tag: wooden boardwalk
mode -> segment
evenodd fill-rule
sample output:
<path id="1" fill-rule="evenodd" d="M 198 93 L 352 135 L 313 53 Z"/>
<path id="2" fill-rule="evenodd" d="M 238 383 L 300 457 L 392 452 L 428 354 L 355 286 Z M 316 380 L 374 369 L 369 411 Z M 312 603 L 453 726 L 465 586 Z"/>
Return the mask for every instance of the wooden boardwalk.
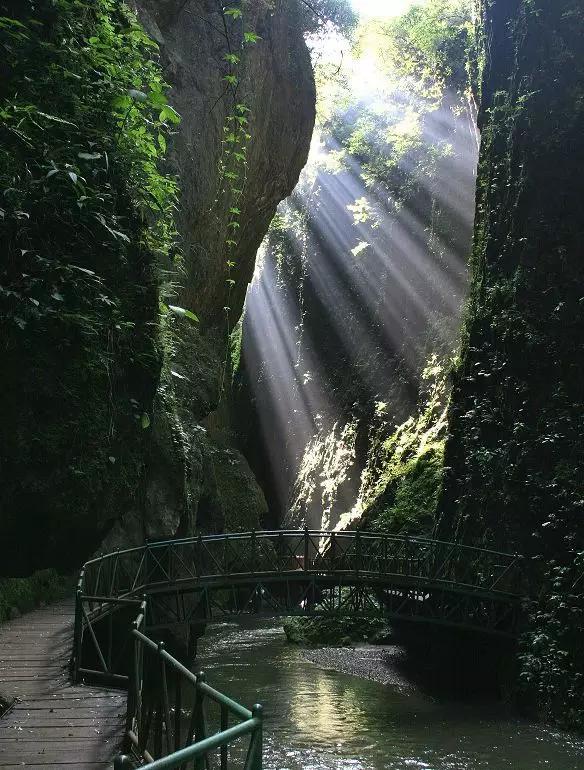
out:
<path id="1" fill-rule="evenodd" d="M 17 698 L 15 705 L 0 722 L 0 768 L 29 767 L 39 769 L 93 770 L 113 766 L 113 758 L 122 739 L 126 706 L 126 693 L 81 685 L 71 685 L 68 664 L 72 643 L 73 619 L 73 602 L 66 602 L 37 610 L 0 626 L 0 689 L 6 694 Z"/>

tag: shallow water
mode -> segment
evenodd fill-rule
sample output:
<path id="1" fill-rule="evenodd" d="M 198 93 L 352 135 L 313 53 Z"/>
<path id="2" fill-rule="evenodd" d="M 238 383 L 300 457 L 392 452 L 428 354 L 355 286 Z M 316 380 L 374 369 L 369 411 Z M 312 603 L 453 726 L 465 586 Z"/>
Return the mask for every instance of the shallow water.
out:
<path id="1" fill-rule="evenodd" d="M 386 685 L 325 669 L 307 661 L 298 647 L 287 644 L 279 624 L 260 622 L 252 627 L 221 625 L 209 627 L 199 646 L 198 666 L 206 671 L 208 682 L 248 707 L 258 701 L 264 705 L 264 769 L 277 770 L 406 770 L 476 770 L 480 768 L 526 770 L 545 768 L 553 770 L 584 770 L 584 741 L 539 726 L 500 716 L 501 708 L 492 704 L 465 704 L 431 698 L 399 683 Z"/>

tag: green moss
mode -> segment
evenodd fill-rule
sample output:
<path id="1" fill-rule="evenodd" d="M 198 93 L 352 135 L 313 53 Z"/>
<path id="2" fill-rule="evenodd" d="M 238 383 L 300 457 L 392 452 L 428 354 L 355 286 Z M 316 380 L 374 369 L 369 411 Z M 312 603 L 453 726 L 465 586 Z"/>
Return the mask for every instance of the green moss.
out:
<path id="1" fill-rule="evenodd" d="M 427 400 L 424 407 L 395 430 L 389 437 L 372 444 L 369 463 L 364 474 L 363 507 L 362 523 L 366 527 L 387 532 L 413 534 L 428 534 L 432 532 L 441 491 L 444 471 L 444 439 L 446 427 L 446 408 L 448 393 L 446 370 L 434 355 L 423 373 L 427 384 Z"/>
<path id="2" fill-rule="evenodd" d="M 325 618 L 291 617 L 284 620 L 283 629 L 289 642 L 301 645 L 314 646 L 348 646 L 354 643 L 368 641 L 378 643 L 385 643 L 389 637 L 390 632 L 386 622 L 380 618 L 345 616 Z"/>
<path id="3" fill-rule="evenodd" d="M 0 622 L 7 620 L 15 610 L 22 614 L 37 607 L 42 603 L 49 603 L 73 594 L 74 582 L 73 578 L 59 575 L 55 570 L 47 569 L 33 573 L 30 577 L 20 578 L 10 578 L 0 579 Z"/>
<path id="4" fill-rule="evenodd" d="M 375 507 L 378 512 L 372 524 L 373 528 L 385 532 L 417 534 L 430 532 L 433 527 L 443 476 L 444 443 L 440 442 L 427 446 L 421 454 L 404 463 L 397 463 L 390 467 L 383 497 Z"/>
<path id="5" fill-rule="evenodd" d="M 213 448 L 213 465 L 215 472 L 217 500 L 223 516 L 223 528 L 225 532 L 242 531 L 249 531 L 253 529 L 260 529 L 260 523 L 267 513 L 267 506 L 262 492 L 249 467 L 240 453 L 232 449 Z"/>

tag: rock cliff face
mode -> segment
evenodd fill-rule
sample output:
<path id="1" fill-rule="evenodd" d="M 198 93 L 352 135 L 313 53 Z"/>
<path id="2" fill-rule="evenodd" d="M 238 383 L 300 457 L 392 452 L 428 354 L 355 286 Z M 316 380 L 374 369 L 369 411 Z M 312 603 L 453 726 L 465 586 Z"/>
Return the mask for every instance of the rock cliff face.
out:
<path id="1" fill-rule="evenodd" d="M 533 586 L 544 599 L 532 609 L 530 642 L 523 657 L 523 680 L 548 716 L 559 716 L 573 724 L 582 719 L 582 638 L 582 553 L 584 549 L 584 504 L 582 497 L 584 388 L 582 382 L 584 319 L 583 307 L 584 261 L 582 257 L 584 210 L 584 183 L 581 171 L 584 161 L 584 15 L 578 0 L 497 0 L 484 3 L 485 62 L 480 119 L 483 141 L 480 160 L 470 305 L 460 366 L 455 376 L 445 460 L 447 471 L 442 508 L 442 537 L 485 543 L 487 547 L 524 552 Z"/>
<path id="2" fill-rule="evenodd" d="M 179 174 L 181 183 L 181 204 L 179 208 L 179 228 L 182 236 L 187 274 L 178 297 L 197 312 L 205 327 L 224 327 L 224 307 L 230 303 L 235 322 L 242 308 L 247 285 L 253 273 L 256 253 L 280 200 L 290 194 L 306 161 L 314 122 L 315 94 L 311 64 L 294 0 L 255 0 L 245 6 L 243 25 L 261 37 L 255 45 L 246 49 L 237 73 L 239 80 L 238 99 L 249 107 L 249 132 L 251 136 L 244 193 L 239 205 L 241 212 L 237 251 L 236 286 L 229 294 L 226 284 L 227 272 L 224 243 L 227 237 L 227 220 L 224 203 L 217 203 L 221 181 L 216 167 L 222 146 L 228 99 L 220 97 L 225 91 L 224 77 L 229 72 L 224 57 L 229 50 L 223 29 L 222 5 L 215 0 L 139 0 L 138 11 L 146 29 L 160 45 L 165 75 L 172 88 L 172 103 L 183 118 L 172 150 L 172 164 Z M 241 32 L 236 25 L 228 34 L 236 51 Z"/>
<path id="3" fill-rule="evenodd" d="M 154 252 L 135 266 L 122 255 L 123 269 L 113 269 L 107 248 L 87 259 L 70 249 L 76 228 L 74 215 L 64 244 L 56 231 L 54 245 L 64 254 L 75 253 L 77 263 L 100 279 L 113 296 L 129 296 L 124 307 L 130 336 L 124 348 L 106 330 L 82 342 L 73 338 L 63 342 L 63 331 L 16 329 L 6 344 L 3 413 L 11 425 L 0 446 L 0 466 L 4 483 L 0 496 L 2 537 L 15 555 L 3 563 L 4 574 L 24 574 L 47 565 L 72 569 L 95 550 L 176 534 L 258 525 L 267 507 L 261 491 L 243 456 L 234 449 L 220 403 L 229 382 L 228 352 L 229 332 L 239 317 L 258 248 L 278 203 L 292 191 L 307 157 L 314 120 L 315 92 L 310 60 L 294 0 L 254 0 L 246 5 L 244 20 L 223 18 L 220 4 L 209 0 L 139 0 L 133 6 L 146 33 L 158 43 L 163 76 L 169 85 L 168 100 L 182 119 L 168 142 L 167 172 L 178 177 L 177 228 L 181 259 L 170 253 L 156 260 Z M 227 254 L 229 210 L 234 204 L 223 192 L 219 167 L 228 115 L 235 108 L 226 91 L 229 47 L 239 51 L 244 28 L 260 37 L 244 50 L 237 68 L 237 99 L 246 105 L 250 134 L 234 257 Z M 8 4 L 6 14 L 27 20 L 36 14 L 49 17 L 40 34 L 54 35 L 62 22 L 60 7 L 41 11 L 30 2 Z M 127 33 L 129 20 L 108 0 L 100 0 L 98 12 L 115 18 L 114 29 Z M 158 301 L 197 313 L 199 323 L 167 311 L 158 316 Z M 85 24 L 101 24 L 90 15 L 79 22 L 81 40 Z M 84 111 L 87 90 L 71 108 Z M 3 78 L 6 95 L 11 96 L 10 78 Z M 56 102 L 38 107 L 54 114 Z M 120 69 L 139 65 L 122 59 Z M 9 274 L 5 284 L 12 293 L 14 283 Z M 72 51 L 83 51 L 72 36 Z M 228 277 L 227 260 L 235 261 Z M 14 238 L 15 255 L 22 243 Z M 101 367 L 101 355 L 111 363 Z"/>
<path id="4" fill-rule="evenodd" d="M 221 193 L 222 180 L 218 168 L 229 106 L 225 93 L 226 53 L 240 41 L 240 29 L 230 27 L 226 40 L 220 6 L 215 0 L 160 2 L 141 0 L 136 8 L 145 27 L 161 48 L 165 77 L 171 85 L 172 103 L 183 119 L 171 150 L 171 165 L 179 175 L 181 192 L 178 223 L 184 257 L 184 273 L 177 277 L 177 304 L 195 311 L 201 322 L 198 330 L 175 323 L 175 343 L 170 361 L 171 377 L 163 377 L 155 405 L 154 438 L 147 455 L 142 502 L 114 527 L 104 546 L 109 547 L 124 542 L 192 532 L 196 526 L 204 531 L 258 527 L 268 510 L 263 493 L 231 434 L 228 415 L 222 409 L 215 413 L 225 387 L 229 387 L 228 337 L 242 310 L 248 283 L 253 275 L 256 254 L 279 202 L 290 194 L 307 159 L 314 122 L 316 96 L 310 59 L 294 0 L 252 2 L 245 10 L 244 26 L 259 35 L 259 41 L 243 55 L 237 74 L 239 81 L 237 98 L 248 107 L 250 143 L 242 198 L 237 203 L 240 212 L 235 257 L 228 255 L 225 244 L 231 236 L 228 228 L 230 199 Z M 234 259 L 236 267 L 228 272 L 227 259 Z"/>

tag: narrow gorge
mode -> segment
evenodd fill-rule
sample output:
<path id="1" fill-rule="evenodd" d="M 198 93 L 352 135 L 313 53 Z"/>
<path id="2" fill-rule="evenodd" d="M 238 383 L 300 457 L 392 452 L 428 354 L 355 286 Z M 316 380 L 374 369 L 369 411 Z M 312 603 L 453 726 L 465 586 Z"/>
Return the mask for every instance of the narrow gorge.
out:
<path id="1" fill-rule="evenodd" d="M 584 610 L 583 367 L 584 9 L 576 0 L 0 0 L 0 316 L 2 327 L 0 479 L 0 715 L 20 700 L 2 653 L 2 631 L 27 639 L 25 612 L 66 600 L 77 591 L 71 672 L 77 686 L 96 668 L 129 690 L 127 725 L 136 724 L 132 765 L 164 757 L 180 744 L 181 722 L 193 746 L 202 739 L 184 711 L 198 704 L 169 684 L 174 728 L 161 700 L 146 719 L 137 709 L 124 639 L 132 609 L 148 596 L 144 615 L 174 654 L 210 668 L 220 689 L 244 703 L 267 703 L 263 742 L 253 737 L 247 757 L 233 754 L 233 766 L 377 770 L 396 768 L 544 767 L 575 770 L 584 759 Z M 139 729 L 157 718 L 160 730 L 139 749 Z M 166 678 L 152 686 L 168 700 Z"/>

